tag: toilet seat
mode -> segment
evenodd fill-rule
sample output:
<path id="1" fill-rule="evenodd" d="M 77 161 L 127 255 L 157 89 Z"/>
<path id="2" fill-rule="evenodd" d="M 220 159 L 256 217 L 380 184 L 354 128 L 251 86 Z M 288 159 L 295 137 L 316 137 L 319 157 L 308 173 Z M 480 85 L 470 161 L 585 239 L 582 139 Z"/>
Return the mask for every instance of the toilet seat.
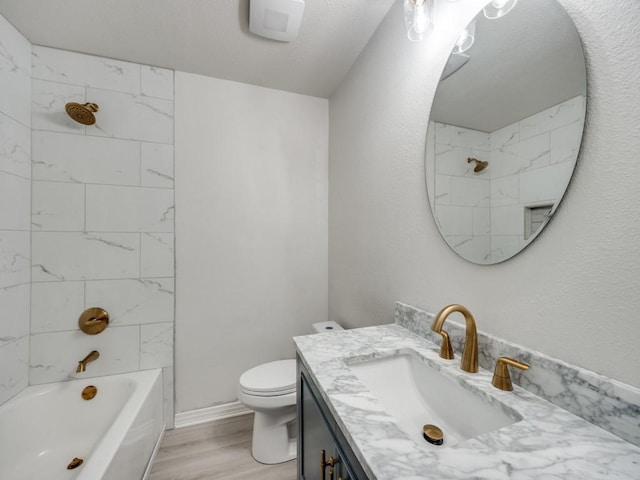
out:
<path id="1" fill-rule="evenodd" d="M 249 370 L 242 374 L 239 380 L 239 385 L 242 392 L 249 395 L 264 397 L 270 397 L 290 394 L 296 392 L 296 363 L 295 359 L 288 359 L 271 362 L 257 366 Z"/>

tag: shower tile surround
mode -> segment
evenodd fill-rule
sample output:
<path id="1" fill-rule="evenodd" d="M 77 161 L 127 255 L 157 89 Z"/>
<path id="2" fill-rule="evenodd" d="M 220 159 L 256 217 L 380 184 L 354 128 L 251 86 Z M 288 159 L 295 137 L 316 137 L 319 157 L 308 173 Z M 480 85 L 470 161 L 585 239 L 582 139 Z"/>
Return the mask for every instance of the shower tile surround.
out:
<path id="1" fill-rule="evenodd" d="M 616 381 L 595 373 L 547 356 L 488 334 L 478 331 L 478 366 L 493 372 L 497 358 L 501 356 L 508 356 L 529 364 L 531 368 L 525 372 L 515 369 L 510 369 L 512 382 L 562 408 L 637 446 L 640 446 L 640 389 Z M 394 314 L 395 323 L 440 346 L 441 337 L 430 329 L 436 315 L 397 301 Z M 446 325 L 456 357 L 459 357 L 464 342 L 465 326 L 449 320 Z"/>
<path id="2" fill-rule="evenodd" d="M 526 244 L 523 233 L 525 207 L 551 203 L 562 195 L 580 145 L 585 98 L 580 95 L 490 133 L 430 121 L 426 152 L 435 166 L 435 171 L 428 175 L 429 184 L 429 199 L 435 210 L 435 219 L 447 241 L 466 257 L 474 258 L 480 263 L 493 263 L 512 256 Z M 473 164 L 468 164 L 466 159 L 473 156 L 489 162 L 489 168 L 479 173 L 473 173 Z"/>
<path id="3" fill-rule="evenodd" d="M 30 278 L 30 224 L 29 217 L 31 190 L 31 117 L 30 113 L 31 95 L 30 81 L 31 75 L 31 44 L 0 15 L 0 115 L 0 204 L 4 206 L 0 211 L 0 405 L 28 386 Z"/>
<path id="4" fill-rule="evenodd" d="M 104 375 L 162 367 L 165 392 L 165 418 L 170 427 L 173 423 L 174 228 L 173 141 L 173 71 L 33 45 L 32 66 L 32 177 L 31 262 L 32 266 L 30 384 L 40 384 L 85 376 Z M 77 318 L 84 309 L 93 306 L 104 307 L 111 315 L 109 328 L 99 336 L 87 336 L 77 329 Z M 95 126 L 83 126 L 72 121 L 65 113 L 64 106 L 69 101 L 98 103 Z M 100 350 L 100 358 L 88 366 L 86 374 L 75 374 L 75 365 L 92 349 Z"/>

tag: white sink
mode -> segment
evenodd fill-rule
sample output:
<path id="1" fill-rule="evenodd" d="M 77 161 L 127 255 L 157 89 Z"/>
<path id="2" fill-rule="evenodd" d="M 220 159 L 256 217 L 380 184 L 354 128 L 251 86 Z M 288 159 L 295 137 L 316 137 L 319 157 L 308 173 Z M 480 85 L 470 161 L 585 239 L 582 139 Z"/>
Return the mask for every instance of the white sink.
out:
<path id="1" fill-rule="evenodd" d="M 443 448 L 487 432 L 496 430 L 521 420 L 520 416 L 514 411 L 499 404 L 492 404 L 486 399 L 460 385 L 456 380 L 441 373 L 430 364 L 430 360 L 422 357 L 412 350 L 379 359 L 362 361 L 351 359 L 347 361 L 349 368 L 378 399 L 388 414 L 394 417 L 399 427 L 413 439 L 426 445 L 431 445 L 422 438 L 422 428 L 426 423 L 438 426 L 444 433 L 444 446 L 433 446 L 433 448 Z"/>

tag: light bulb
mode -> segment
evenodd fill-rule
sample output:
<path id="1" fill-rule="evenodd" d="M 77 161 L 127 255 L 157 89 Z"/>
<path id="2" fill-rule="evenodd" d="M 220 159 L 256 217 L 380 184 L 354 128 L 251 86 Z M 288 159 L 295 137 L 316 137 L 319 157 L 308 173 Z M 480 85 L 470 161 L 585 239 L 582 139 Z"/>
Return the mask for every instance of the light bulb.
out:
<path id="1" fill-rule="evenodd" d="M 423 40 L 425 34 L 431 26 L 431 13 L 429 9 L 429 5 L 428 0 L 404 0 L 404 14 L 408 37 L 412 41 L 419 41 Z"/>
<path id="2" fill-rule="evenodd" d="M 470 49 L 473 44 L 475 40 L 475 20 L 473 20 L 463 31 L 459 37 L 453 49 L 452 53 L 456 54 L 460 54 Z"/>

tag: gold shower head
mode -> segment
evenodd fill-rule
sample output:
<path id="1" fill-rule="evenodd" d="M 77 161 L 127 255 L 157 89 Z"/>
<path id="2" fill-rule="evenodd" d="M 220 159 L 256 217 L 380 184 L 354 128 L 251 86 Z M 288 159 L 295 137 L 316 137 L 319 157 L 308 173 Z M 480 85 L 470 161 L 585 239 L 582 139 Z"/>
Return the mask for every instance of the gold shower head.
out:
<path id="1" fill-rule="evenodd" d="M 98 105 L 94 103 L 89 103 L 81 104 L 73 102 L 70 102 L 65 105 L 65 109 L 68 115 L 74 120 L 84 125 L 91 125 L 95 124 L 95 117 L 94 113 L 98 111 L 99 109 Z"/>
<path id="2" fill-rule="evenodd" d="M 469 157 L 467 160 L 468 163 L 475 162 L 476 162 L 476 164 L 474 168 L 474 173 L 478 173 L 484 170 L 488 165 L 488 161 L 481 161 L 473 157 Z"/>

